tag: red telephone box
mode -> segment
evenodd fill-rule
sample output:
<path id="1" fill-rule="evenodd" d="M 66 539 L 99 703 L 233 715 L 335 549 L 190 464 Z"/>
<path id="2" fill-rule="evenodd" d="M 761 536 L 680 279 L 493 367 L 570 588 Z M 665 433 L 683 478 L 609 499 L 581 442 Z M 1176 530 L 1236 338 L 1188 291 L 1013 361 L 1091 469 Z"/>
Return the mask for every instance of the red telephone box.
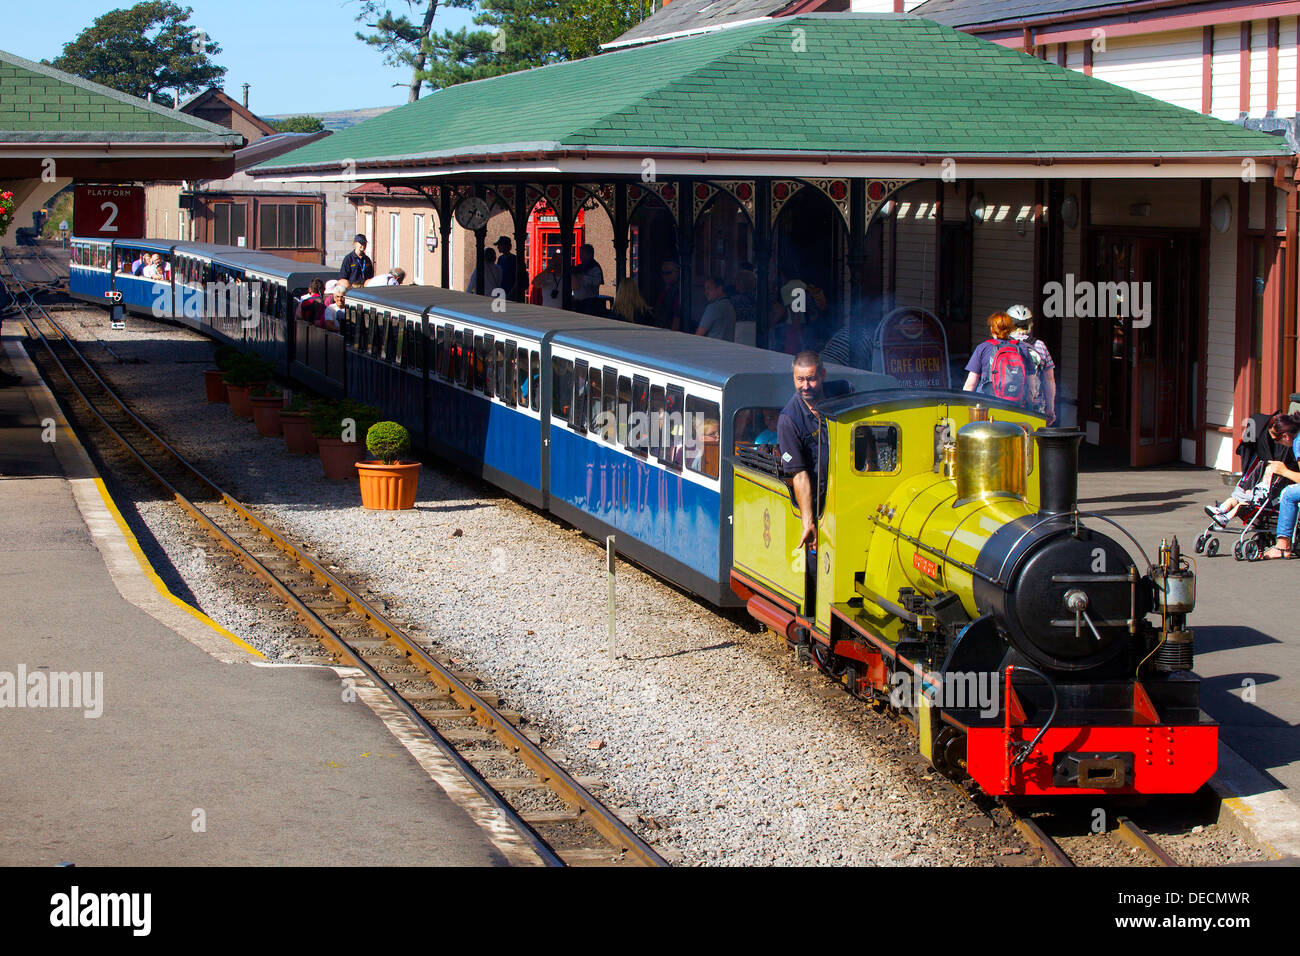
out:
<path id="1" fill-rule="evenodd" d="M 529 219 L 527 236 L 528 240 L 527 257 L 529 282 L 541 272 L 552 254 L 561 251 L 560 223 L 555 210 L 548 204 L 540 201 L 535 207 Z M 571 264 L 576 265 L 579 260 L 578 252 L 584 241 L 584 213 L 580 208 L 575 216 L 573 245 L 569 256 Z"/>

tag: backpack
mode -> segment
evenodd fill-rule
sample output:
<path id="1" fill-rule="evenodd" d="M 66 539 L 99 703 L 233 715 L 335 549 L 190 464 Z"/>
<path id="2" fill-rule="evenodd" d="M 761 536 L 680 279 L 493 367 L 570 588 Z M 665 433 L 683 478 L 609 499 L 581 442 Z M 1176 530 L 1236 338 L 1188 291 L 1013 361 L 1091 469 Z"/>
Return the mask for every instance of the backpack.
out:
<path id="1" fill-rule="evenodd" d="M 1036 378 L 1036 365 L 1032 353 L 1021 343 L 1012 339 L 1001 340 L 991 339 L 987 341 L 995 346 L 985 361 L 982 382 L 982 391 L 999 399 L 1027 407 L 1031 403 L 1032 380 Z"/>

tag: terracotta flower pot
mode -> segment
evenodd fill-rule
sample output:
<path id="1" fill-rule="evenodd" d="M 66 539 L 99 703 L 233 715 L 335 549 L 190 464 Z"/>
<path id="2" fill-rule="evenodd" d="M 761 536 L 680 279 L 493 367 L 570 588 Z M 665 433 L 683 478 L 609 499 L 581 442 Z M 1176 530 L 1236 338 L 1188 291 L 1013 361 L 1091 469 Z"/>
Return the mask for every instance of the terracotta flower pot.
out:
<path id="1" fill-rule="evenodd" d="M 292 412 L 280 411 L 280 422 L 288 451 L 292 454 L 301 455 L 318 453 L 317 441 L 311 432 L 309 414 L 304 412 Z"/>
<path id="2" fill-rule="evenodd" d="M 374 510 L 406 510 L 414 507 L 418 483 L 420 462 L 387 464 L 377 461 L 359 461 L 354 465 L 359 475 L 363 508 Z"/>
<path id="3" fill-rule="evenodd" d="M 250 397 L 254 422 L 260 435 L 273 437 L 282 435 L 281 410 L 285 404 L 282 395 L 272 397 Z"/>
<path id="4" fill-rule="evenodd" d="M 347 480 L 356 474 L 355 464 L 364 458 L 365 448 L 363 441 L 345 442 L 336 438 L 325 438 L 317 437 L 316 442 L 325 477 L 330 480 L 342 481 Z"/>
<path id="5" fill-rule="evenodd" d="M 249 395 L 253 385 L 243 386 L 226 384 L 226 388 L 232 413 L 237 417 L 248 419 L 253 418 L 253 411 Z"/>
<path id="6" fill-rule="evenodd" d="M 204 380 L 206 399 L 208 403 L 228 403 L 227 387 L 224 381 L 224 374 L 220 369 L 204 370 Z"/>

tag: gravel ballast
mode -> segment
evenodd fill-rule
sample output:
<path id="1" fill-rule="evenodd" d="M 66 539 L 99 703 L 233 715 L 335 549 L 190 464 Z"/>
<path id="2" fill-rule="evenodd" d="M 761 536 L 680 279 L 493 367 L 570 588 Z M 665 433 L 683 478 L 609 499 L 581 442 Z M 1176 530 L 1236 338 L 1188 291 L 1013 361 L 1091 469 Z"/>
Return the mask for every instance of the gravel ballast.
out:
<path id="1" fill-rule="evenodd" d="M 317 558 L 366 582 L 393 617 L 482 675 L 509 704 L 541 727 L 549 747 L 565 755 L 570 767 L 608 782 L 605 798 L 635 810 L 646 838 L 691 864 L 847 864 L 930 865 L 1017 862 L 1024 845 L 1014 834 L 981 826 L 972 805 L 913 756 L 903 729 L 795 662 L 781 641 L 728 619 L 625 562 L 618 563 L 617 660 L 610 660 L 606 639 L 607 593 L 603 546 L 476 481 L 436 467 L 423 468 L 415 511 L 372 513 L 361 508 L 357 482 L 327 482 L 316 458 L 290 456 L 281 439 L 259 437 L 251 424 L 204 400 L 202 377 L 212 346 L 191 332 L 131 317 L 124 332 L 111 332 L 99 311 L 61 315 L 73 335 L 103 338 L 113 351 L 88 349 L 110 381 L 182 452 L 267 520 L 307 542 Z M 139 513 L 207 613 L 274 658 L 288 649 L 272 617 L 222 606 L 219 582 L 205 582 L 191 542 L 161 513 L 150 506 Z"/>

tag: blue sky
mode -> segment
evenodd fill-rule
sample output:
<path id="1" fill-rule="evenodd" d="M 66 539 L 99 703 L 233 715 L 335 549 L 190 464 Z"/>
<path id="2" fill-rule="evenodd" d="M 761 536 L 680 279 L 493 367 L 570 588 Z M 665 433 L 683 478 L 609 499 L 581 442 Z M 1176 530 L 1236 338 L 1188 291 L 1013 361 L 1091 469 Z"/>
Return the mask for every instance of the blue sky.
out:
<path id="1" fill-rule="evenodd" d="M 242 95 L 242 83 L 250 83 L 250 109 L 259 114 L 307 113 L 405 104 L 410 72 L 387 67 L 378 53 L 356 38 L 358 3 L 341 0 L 177 0 L 182 7 L 192 7 L 190 21 L 223 48 L 215 62 L 227 68 L 225 90 L 238 100 Z M 102 0 L 54 0 L 46 15 L 6 18 L 3 49 L 31 60 L 54 59 L 68 42 L 111 6 Z M 470 26 L 471 11 L 438 9 L 434 29 Z M 399 15 L 408 9 L 405 0 L 393 0 L 392 9 Z M 134 0 L 119 0 L 118 8 L 132 7 Z"/>

